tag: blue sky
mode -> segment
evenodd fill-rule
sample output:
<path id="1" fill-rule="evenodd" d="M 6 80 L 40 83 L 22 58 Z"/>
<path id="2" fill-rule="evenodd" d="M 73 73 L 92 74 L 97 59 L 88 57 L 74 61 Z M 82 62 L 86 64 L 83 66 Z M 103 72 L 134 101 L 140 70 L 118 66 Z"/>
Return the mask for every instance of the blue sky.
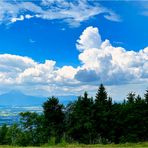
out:
<path id="1" fill-rule="evenodd" d="M 20 0 L 11 1 L 3 0 L 0 3 L 0 54 L 1 58 L 0 63 L 0 80 L 1 84 L 0 88 L 2 93 L 9 91 L 13 89 L 19 90 L 27 94 L 36 95 L 55 95 L 58 91 L 58 95 L 67 95 L 71 94 L 78 95 L 87 90 L 92 96 L 100 83 L 104 83 L 108 89 L 111 96 L 122 98 L 128 91 L 138 91 L 138 93 L 142 93 L 148 86 L 148 30 L 148 2 L 144 1 L 95 1 L 79 0 L 75 1 L 65 0 L 42 0 L 38 1 Z M 120 95 L 121 89 L 123 93 Z"/>

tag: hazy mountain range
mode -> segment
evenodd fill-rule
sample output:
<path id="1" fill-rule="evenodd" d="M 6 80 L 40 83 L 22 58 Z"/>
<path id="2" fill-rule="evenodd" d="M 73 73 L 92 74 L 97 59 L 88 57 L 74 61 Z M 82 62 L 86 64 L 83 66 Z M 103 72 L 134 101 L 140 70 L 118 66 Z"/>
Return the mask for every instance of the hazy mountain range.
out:
<path id="1" fill-rule="evenodd" d="M 17 91 L 11 91 L 11 92 L 4 94 L 0 95 L 0 106 L 36 106 L 40 105 L 39 106 L 43 104 L 47 99 L 46 97 L 39 97 L 26 95 L 21 92 Z M 59 99 L 61 103 L 66 104 L 70 102 L 71 101 L 75 100 L 78 97 L 74 96 L 58 96 Z"/>

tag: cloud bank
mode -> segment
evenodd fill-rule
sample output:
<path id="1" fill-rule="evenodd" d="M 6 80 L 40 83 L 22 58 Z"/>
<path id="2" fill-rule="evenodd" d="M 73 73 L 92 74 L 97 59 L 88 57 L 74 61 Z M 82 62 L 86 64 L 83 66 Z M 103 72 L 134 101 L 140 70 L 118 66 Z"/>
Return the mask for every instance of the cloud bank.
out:
<path id="1" fill-rule="evenodd" d="M 97 15 L 103 14 L 102 15 L 108 20 L 117 22 L 122 20 L 121 19 L 116 13 L 111 10 L 100 5 L 99 2 L 95 1 L 95 2 L 87 0 L 70 1 L 66 0 L 50 0 L 30 1 L 26 1 L 14 0 L 10 1 L 6 0 L 1 0 L 0 3 L 0 23 L 5 23 L 9 24 L 10 23 L 14 23 L 18 21 L 22 21 L 25 19 L 38 18 L 51 21 L 54 20 L 60 20 L 65 22 L 71 26 L 74 27 L 78 26 L 83 22 Z"/>
<path id="2" fill-rule="evenodd" d="M 56 67 L 56 61 L 51 60 L 47 60 L 43 63 L 39 63 L 30 58 L 16 55 L 6 54 L 0 54 L 0 87 L 3 91 L 10 90 L 15 88 L 28 93 L 33 93 L 36 95 L 40 94 L 41 95 L 67 95 L 72 94 L 77 95 L 81 93 L 86 90 L 94 91 L 99 84 L 102 83 L 108 86 L 113 86 L 130 85 L 135 84 L 140 86 L 141 85 L 148 83 L 148 47 L 145 48 L 138 51 L 129 51 L 121 47 L 116 47 L 112 46 L 109 40 L 102 41 L 99 29 L 91 26 L 85 29 L 80 36 L 76 43 L 77 50 L 81 51 L 80 52 L 78 57 L 81 64 L 75 68 L 69 65 L 66 65 L 62 67 Z"/>
<path id="3" fill-rule="evenodd" d="M 88 73 L 94 75 L 95 79 L 92 80 L 100 81 L 104 83 L 109 85 L 113 85 L 131 83 L 141 83 L 148 80 L 148 47 L 141 50 L 137 52 L 130 50 L 132 51 L 127 51 L 127 50 L 121 47 L 113 47 L 108 39 L 102 42 L 99 33 L 98 28 L 89 27 L 84 30 L 84 31 L 77 42 L 76 46 L 80 51 L 83 47 L 83 51 L 79 54 L 79 60 L 80 60 L 82 64 L 76 76 L 77 79 L 82 81 L 83 82 L 88 82 L 84 78 L 86 73 L 86 78 L 88 74 Z M 85 81 L 81 79 L 82 77 Z"/>

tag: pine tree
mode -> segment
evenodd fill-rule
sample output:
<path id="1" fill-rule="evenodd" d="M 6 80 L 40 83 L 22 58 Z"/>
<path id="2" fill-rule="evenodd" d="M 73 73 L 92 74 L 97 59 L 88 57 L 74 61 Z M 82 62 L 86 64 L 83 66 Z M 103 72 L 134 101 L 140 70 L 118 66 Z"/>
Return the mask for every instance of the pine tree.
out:
<path id="1" fill-rule="evenodd" d="M 59 104 L 59 102 L 58 98 L 52 97 L 48 99 L 43 105 L 43 110 L 45 121 L 45 126 L 47 133 L 47 137 L 48 137 L 52 138 L 50 137 L 52 136 L 56 138 L 56 142 L 59 142 L 62 137 L 64 128 L 64 118 L 63 105 Z"/>
<path id="2" fill-rule="evenodd" d="M 135 100 L 137 103 L 141 102 L 142 99 L 140 95 L 138 95 L 135 99 Z"/>
<path id="3" fill-rule="evenodd" d="M 95 127 L 97 135 L 96 136 L 96 141 L 101 138 L 101 139 L 103 138 L 107 139 L 108 137 L 109 129 L 108 131 L 109 126 L 110 118 L 109 119 L 111 106 L 112 102 L 112 100 L 109 96 L 109 99 L 105 88 L 102 83 L 101 85 L 100 83 L 100 85 L 96 94 L 95 102 L 94 107 L 94 112 L 93 116 L 94 114 Z"/>
<path id="4" fill-rule="evenodd" d="M 105 104 L 107 101 L 107 93 L 104 86 L 102 85 L 104 84 L 100 84 L 99 88 L 96 94 L 96 97 L 95 102 L 98 104 Z"/>
<path id="5" fill-rule="evenodd" d="M 108 97 L 108 107 L 111 108 L 112 104 L 112 98 L 110 97 Z"/>
<path id="6" fill-rule="evenodd" d="M 147 88 L 145 95 L 144 93 L 145 101 L 148 105 L 148 90 Z"/>
<path id="7" fill-rule="evenodd" d="M 68 138 L 70 137 L 75 141 L 77 141 L 81 143 L 87 143 L 85 144 L 93 143 L 94 138 L 95 138 L 94 134 L 95 132 L 94 127 L 94 123 L 92 117 L 93 103 L 93 99 L 89 97 L 88 96 L 87 92 L 85 92 L 83 96 L 78 97 L 78 100 L 71 104 L 70 111 L 69 109 L 69 114 L 67 118 L 67 126 Z"/>
<path id="8" fill-rule="evenodd" d="M 135 99 L 135 96 L 136 94 L 132 92 L 130 92 L 127 97 L 127 102 L 130 103 L 134 103 Z"/>

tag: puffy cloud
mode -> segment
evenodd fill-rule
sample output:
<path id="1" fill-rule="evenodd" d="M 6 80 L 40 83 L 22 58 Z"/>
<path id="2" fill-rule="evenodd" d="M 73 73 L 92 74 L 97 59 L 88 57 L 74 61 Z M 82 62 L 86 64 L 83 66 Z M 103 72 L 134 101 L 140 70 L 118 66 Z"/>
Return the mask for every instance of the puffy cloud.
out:
<path id="1" fill-rule="evenodd" d="M 99 48 L 100 46 L 102 41 L 101 40 L 101 36 L 100 36 L 98 28 L 94 28 L 91 26 L 89 27 L 87 27 L 83 32 L 79 39 L 78 38 L 76 46 L 79 51 L 81 51 L 93 48 Z"/>
<path id="2" fill-rule="evenodd" d="M 27 83 L 38 84 L 36 83 L 43 84 L 48 84 L 50 83 L 53 78 L 54 80 L 54 76 L 57 76 L 54 74 L 55 66 L 55 61 L 52 61 L 46 60 L 45 63 L 41 64 L 35 63 L 33 66 L 26 69 L 22 72 L 21 72 L 17 78 L 17 82 L 21 84 L 23 83 Z"/>
<path id="3" fill-rule="evenodd" d="M 5 54 L 0 54 L 0 66 L 1 66 L 5 69 L 9 68 L 10 71 L 15 69 L 19 71 L 23 71 L 24 70 L 27 68 L 32 67 L 34 64 L 35 66 L 36 61 L 35 63 L 31 58 L 18 56 L 17 55 Z M 2 70 L 1 68 L 0 70 Z"/>
<path id="4" fill-rule="evenodd" d="M 0 54 L 0 88 L 2 88 L 6 91 L 13 89 L 18 89 L 22 91 L 29 92 L 34 94 L 34 93 L 38 94 L 42 89 L 42 93 L 38 95 L 44 95 L 44 93 L 50 95 L 56 95 L 58 91 L 60 94 L 64 94 L 64 92 L 70 93 L 68 88 L 74 89 L 73 87 L 79 83 L 79 82 L 74 79 L 74 75 L 76 74 L 76 69 L 71 66 L 56 67 L 56 62 L 51 60 L 47 60 L 43 63 L 39 63 L 28 57 L 18 56 L 19 55 L 4 54 Z"/>
<path id="5" fill-rule="evenodd" d="M 94 70 L 89 70 L 83 69 L 81 70 L 80 70 L 76 73 L 75 78 L 80 81 L 83 82 L 90 83 L 91 82 L 98 81 L 99 80 L 98 76 Z"/>
<path id="6" fill-rule="evenodd" d="M 17 21 L 23 21 L 24 19 L 39 18 L 47 20 L 54 20 L 56 19 L 63 20 L 69 24 L 71 26 L 78 26 L 84 21 L 88 20 L 92 17 L 100 14 L 104 15 L 105 18 L 112 21 L 120 21 L 120 20 L 119 16 L 112 11 L 102 6 L 97 2 L 91 2 L 87 0 L 70 1 L 66 0 L 41 0 L 37 5 L 34 0 L 30 2 L 18 1 L 14 1 L 16 0 L 9 1 L 1 0 L 0 3 L 0 23 L 6 22 L 9 23 L 13 23 Z"/>
<path id="7" fill-rule="evenodd" d="M 66 82 L 68 78 L 69 79 L 73 80 L 75 75 L 77 71 L 77 69 L 76 69 L 71 66 L 65 66 L 63 67 L 58 69 L 57 73 L 58 77 L 57 80 L 59 77 L 59 81 L 61 79 L 66 79 Z"/>
<path id="8" fill-rule="evenodd" d="M 71 94 L 73 95 L 77 95 L 81 94 L 84 90 L 94 92 L 96 91 L 98 84 L 102 83 L 108 85 L 109 90 L 112 87 L 117 89 L 118 87 L 122 88 L 132 86 L 135 84 L 139 87 L 145 87 L 148 82 L 148 47 L 145 48 L 138 51 L 128 51 L 121 47 L 113 47 L 109 40 L 101 41 L 101 37 L 97 28 L 91 27 L 87 27 L 83 32 L 79 39 L 77 41 L 77 48 L 81 51 L 78 57 L 81 63 L 78 67 L 75 68 L 71 66 L 66 65 L 62 67 L 57 67 L 56 62 L 51 60 L 47 60 L 43 63 L 39 63 L 28 57 L 19 56 L 15 55 L 7 54 L 0 54 L 0 87 L 2 91 L 14 89 L 18 89 L 24 92 L 32 94 L 45 95 L 67 95 Z M 136 91 L 139 88 L 135 88 Z"/>
<path id="9" fill-rule="evenodd" d="M 80 60 L 82 64 L 75 77 L 78 80 L 82 82 L 86 81 L 87 82 L 91 80 L 93 81 L 95 80 L 102 83 L 110 85 L 124 84 L 131 83 L 140 83 L 147 82 L 148 80 L 148 72 L 147 68 L 148 64 L 148 48 L 138 51 L 128 51 L 125 49 L 121 47 L 113 47 L 108 40 L 101 42 L 101 38 L 97 28 L 89 27 L 84 30 L 84 31 L 77 42 L 78 42 L 77 46 L 78 50 L 79 50 L 83 51 L 79 54 L 79 60 Z M 88 75 L 92 75 L 90 79 L 88 79 Z M 100 42 L 97 45 L 96 41 Z"/>

